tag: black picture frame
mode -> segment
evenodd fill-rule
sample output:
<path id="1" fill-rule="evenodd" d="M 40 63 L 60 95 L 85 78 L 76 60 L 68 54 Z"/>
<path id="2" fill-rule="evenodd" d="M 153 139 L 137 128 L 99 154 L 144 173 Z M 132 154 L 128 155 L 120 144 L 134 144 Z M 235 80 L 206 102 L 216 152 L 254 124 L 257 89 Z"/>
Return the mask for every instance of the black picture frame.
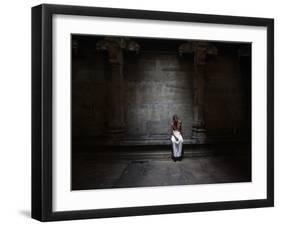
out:
<path id="1" fill-rule="evenodd" d="M 43 4 L 32 8 L 32 218 L 42 221 L 71 220 L 75 219 L 98 218 L 143 215 L 203 211 L 235 209 L 265 207 L 269 207 L 274 206 L 274 20 L 266 18 L 240 17 L 234 16 L 210 15 L 183 13 L 124 9 L 112 8 L 104 8 L 77 6 L 57 5 Z M 88 210 L 79 210 L 56 212 L 52 210 L 52 129 L 52 24 L 52 18 L 54 14 L 92 16 L 126 18 L 169 21 L 175 21 L 218 24 L 255 26 L 267 27 L 267 173 L 267 199 L 233 201 L 186 204 L 172 204 L 168 205 L 102 209 Z"/>

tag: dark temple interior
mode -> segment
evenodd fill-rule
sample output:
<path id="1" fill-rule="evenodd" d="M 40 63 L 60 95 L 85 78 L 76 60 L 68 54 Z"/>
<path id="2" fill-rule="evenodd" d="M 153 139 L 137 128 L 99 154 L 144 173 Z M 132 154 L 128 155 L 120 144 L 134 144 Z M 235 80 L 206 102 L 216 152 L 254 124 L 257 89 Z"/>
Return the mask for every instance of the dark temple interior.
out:
<path id="1" fill-rule="evenodd" d="M 244 182 L 251 182 L 251 43 L 219 42 L 209 41 L 153 38 L 97 36 L 83 35 L 72 35 L 72 84 L 71 121 L 72 143 L 72 190 L 139 187 Z M 183 148 L 184 158 L 179 162 L 172 162 L 171 157 L 171 143 L 170 126 L 173 114 L 177 114 L 182 122 Z"/>

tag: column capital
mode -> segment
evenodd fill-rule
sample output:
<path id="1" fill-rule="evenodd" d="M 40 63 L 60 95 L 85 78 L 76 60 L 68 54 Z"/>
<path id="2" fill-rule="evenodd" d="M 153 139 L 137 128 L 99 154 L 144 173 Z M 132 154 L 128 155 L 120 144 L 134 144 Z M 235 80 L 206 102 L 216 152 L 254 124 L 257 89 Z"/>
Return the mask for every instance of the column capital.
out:
<path id="1" fill-rule="evenodd" d="M 206 59 L 207 55 L 217 55 L 218 50 L 217 49 L 214 45 L 204 41 L 189 41 L 191 42 L 187 42 L 180 45 L 178 49 L 180 56 L 181 56 L 186 53 L 194 53 L 194 63 L 196 66 L 201 65 L 205 65 L 206 63 Z"/>
<path id="2" fill-rule="evenodd" d="M 96 45 L 97 50 L 100 50 L 107 51 L 109 55 L 109 62 L 112 63 L 122 64 L 123 62 L 123 58 L 122 56 L 123 50 L 132 51 L 138 53 L 140 49 L 140 47 L 138 43 L 128 38 L 110 37 L 105 37 L 105 38 L 98 41 Z"/>

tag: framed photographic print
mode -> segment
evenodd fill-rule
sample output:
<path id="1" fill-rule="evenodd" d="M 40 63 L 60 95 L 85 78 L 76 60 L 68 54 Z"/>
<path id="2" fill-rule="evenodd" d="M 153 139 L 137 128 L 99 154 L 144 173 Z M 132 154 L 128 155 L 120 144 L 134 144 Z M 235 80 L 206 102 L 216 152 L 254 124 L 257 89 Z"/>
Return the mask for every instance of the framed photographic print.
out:
<path id="1" fill-rule="evenodd" d="M 32 217 L 41 221 L 46 221 L 127 216 L 247 208 L 274 206 L 274 23 L 273 19 L 169 12 L 43 4 L 32 8 Z"/>

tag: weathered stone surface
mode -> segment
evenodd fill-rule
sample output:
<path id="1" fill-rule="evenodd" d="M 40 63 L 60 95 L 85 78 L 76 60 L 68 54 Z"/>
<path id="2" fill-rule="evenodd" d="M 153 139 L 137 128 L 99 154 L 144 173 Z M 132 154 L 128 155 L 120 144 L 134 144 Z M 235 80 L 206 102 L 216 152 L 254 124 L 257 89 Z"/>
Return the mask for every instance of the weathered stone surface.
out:
<path id="1" fill-rule="evenodd" d="M 194 58 L 191 53 L 183 58 L 178 56 L 177 49 L 179 45 L 168 45 L 176 47 L 171 51 L 162 51 L 166 44 L 162 39 L 161 50 L 157 50 L 157 43 L 148 47 L 154 50 L 140 50 L 138 55 L 126 52 L 123 56 L 123 78 L 124 110 L 123 114 L 126 134 L 125 138 L 132 138 L 147 141 L 163 139 L 169 140 L 169 126 L 173 114 L 177 113 L 183 123 L 183 133 L 186 140 L 192 140 L 192 125 L 194 118 L 198 118 L 198 107 L 195 103 L 197 96 L 194 89 L 195 78 L 198 72 L 194 66 Z M 208 138 L 229 137 L 235 137 L 248 138 L 250 133 L 250 107 L 251 100 L 250 92 L 251 74 L 249 60 L 245 60 L 245 55 L 238 57 L 238 48 L 233 44 L 225 45 L 217 43 L 218 55 L 206 58 L 205 70 L 204 107 L 204 119 Z M 108 122 L 107 115 L 111 111 L 107 99 L 109 94 L 108 89 L 112 73 L 106 52 L 100 52 L 96 50 L 96 42 L 103 37 L 95 37 L 78 41 L 73 54 L 72 89 L 72 136 L 77 137 L 86 137 L 90 140 L 95 140 L 97 136 L 101 136 L 105 133 L 105 129 Z M 118 99 L 119 91 L 119 86 L 115 86 L 111 96 Z M 117 100 L 116 109 L 120 107 Z"/>
<path id="2" fill-rule="evenodd" d="M 194 65 L 195 73 L 193 77 L 193 106 L 193 119 L 192 134 L 192 138 L 199 143 L 205 143 L 207 139 L 207 134 L 205 120 L 205 88 L 206 80 L 205 76 L 207 72 L 206 69 L 207 61 L 207 57 L 211 55 L 217 55 L 218 51 L 216 47 L 208 42 L 202 41 L 192 41 L 181 44 L 179 48 L 179 52 L 180 56 L 182 56 L 187 53 L 189 54 L 193 54 Z"/>
<path id="3" fill-rule="evenodd" d="M 247 182 L 251 181 L 251 170 L 250 157 L 247 155 L 236 155 L 235 152 L 230 154 L 232 147 L 226 146 L 220 148 L 225 149 L 223 152 L 230 155 L 215 155 L 191 157 L 192 147 L 185 147 L 185 156 L 181 162 L 173 162 L 170 157 L 170 150 L 156 148 L 148 150 L 144 149 L 121 151 L 113 151 L 109 153 L 98 151 L 81 152 L 75 156 L 75 161 L 72 170 L 72 190 L 115 188 L 164 186 L 179 185 L 204 184 L 221 183 Z M 209 147 L 207 152 L 217 147 Z"/>
<path id="4" fill-rule="evenodd" d="M 167 140 L 169 137 L 169 128 L 172 115 L 176 113 L 182 118 L 183 123 L 184 133 L 188 136 L 190 135 L 192 114 L 192 90 L 190 87 L 192 84 L 192 63 L 186 63 L 190 69 L 190 73 L 182 70 L 181 63 L 176 53 L 172 54 L 152 54 L 144 53 L 139 55 L 138 64 L 139 71 L 135 73 L 136 68 L 130 65 L 132 62 L 135 67 L 135 59 L 127 59 L 124 70 L 127 81 L 127 104 L 128 108 L 127 112 L 128 134 L 153 137 L 154 136 L 165 135 Z M 147 68 L 146 63 L 155 66 L 154 68 L 150 67 L 150 70 L 142 70 L 142 68 Z M 144 60 L 149 57 L 149 61 Z M 136 127 L 137 123 L 140 125 Z"/>
<path id="5" fill-rule="evenodd" d="M 226 136 L 234 136 L 238 135 L 238 130 L 243 131 L 249 131 L 250 120 L 249 117 L 250 96 L 248 94 L 250 87 L 245 89 L 243 79 L 249 80 L 250 72 L 244 79 L 239 67 L 239 63 L 233 55 L 228 56 L 222 55 L 217 56 L 214 61 L 210 61 L 206 67 L 207 72 L 206 75 L 206 94 L 206 105 L 205 116 L 206 126 L 208 129 L 208 136 L 220 136 L 222 133 Z M 219 63 L 220 67 L 216 67 Z M 243 103 L 247 103 L 245 107 Z"/>
<path id="6" fill-rule="evenodd" d="M 124 63 L 124 55 L 123 51 L 126 50 L 131 51 L 138 52 L 140 48 L 138 44 L 128 38 L 110 37 L 106 37 L 99 40 L 96 44 L 97 50 L 103 50 L 107 51 L 107 58 L 110 68 L 109 77 L 106 88 L 107 88 L 106 105 L 107 108 L 106 113 L 106 134 L 110 140 L 119 141 L 123 137 L 126 130 L 125 111 L 126 111 L 125 100 L 124 88 L 125 86 L 123 69 Z"/>

